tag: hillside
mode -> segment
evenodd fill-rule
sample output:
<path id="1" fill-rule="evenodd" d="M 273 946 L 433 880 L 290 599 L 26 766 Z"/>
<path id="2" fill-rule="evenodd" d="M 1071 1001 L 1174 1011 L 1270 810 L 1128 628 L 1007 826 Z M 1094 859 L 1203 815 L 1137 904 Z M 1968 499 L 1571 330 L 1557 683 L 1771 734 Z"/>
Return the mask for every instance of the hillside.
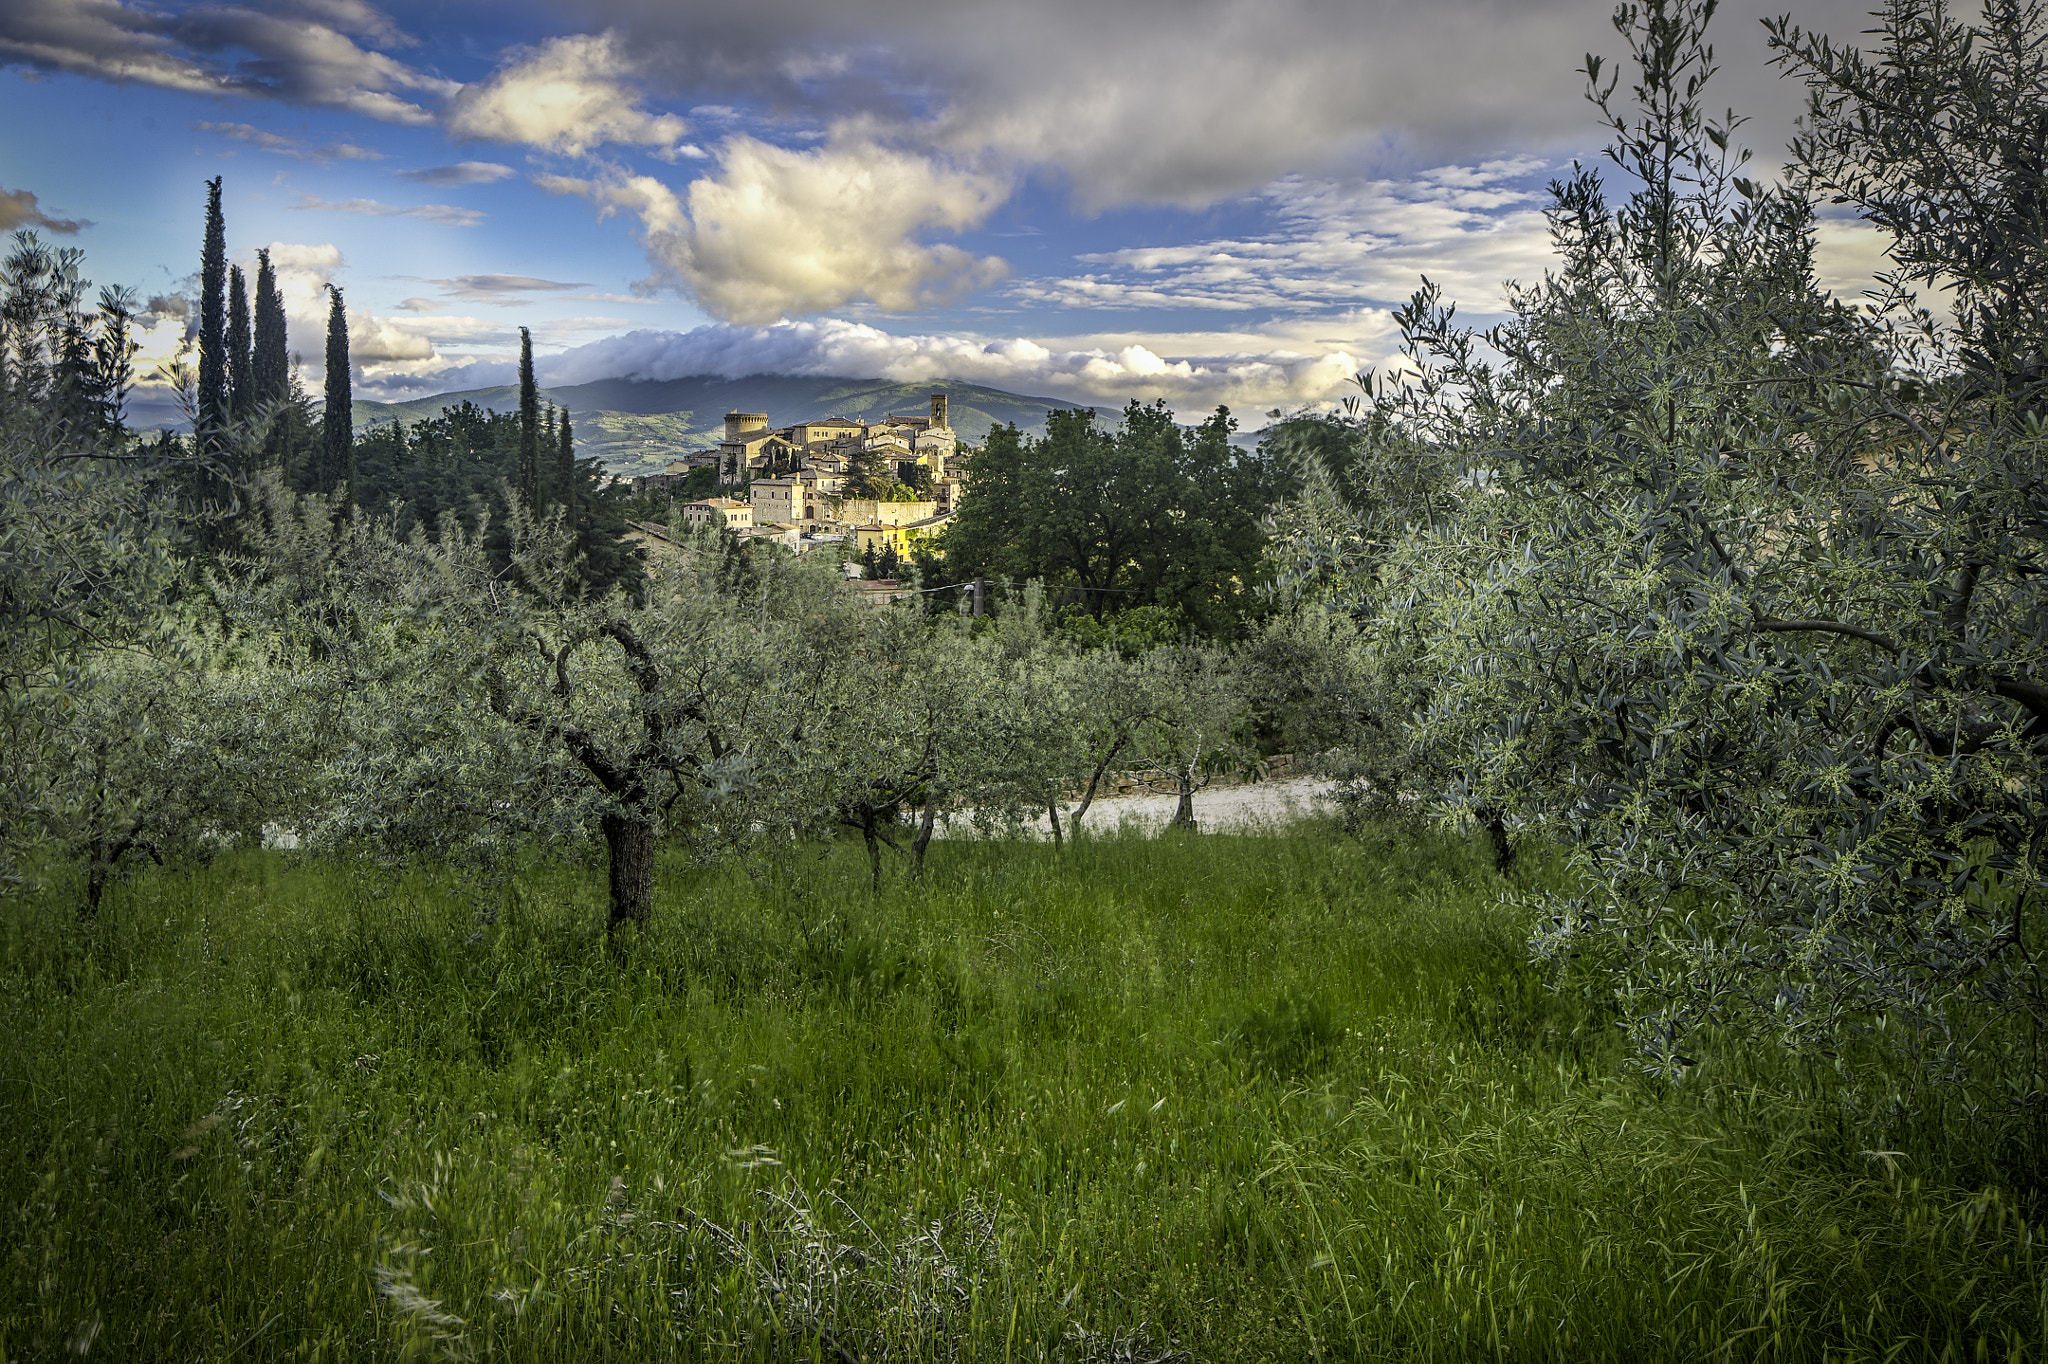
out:
<path id="1" fill-rule="evenodd" d="M 767 412 L 776 426 L 834 415 L 873 419 L 892 414 L 928 413 L 931 393 L 947 394 L 950 422 L 965 443 L 980 443 L 992 427 L 1012 422 L 1027 432 L 1042 432 L 1048 410 L 1081 406 L 1055 398 L 1025 396 L 951 379 L 915 384 L 845 378 L 760 375 L 736 380 L 707 376 L 664 381 L 613 379 L 541 389 L 541 398 L 571 412 L 580 453 L 600 458 L 612 473 L 623 476 L 658 471 L 671 459 L 687 451 L 701 450 L 722 439 L 724 415 L 731 410 Z M 394 420 L 416 422 L 465 401 L 502 412 L 517 410 L 518 390 L 508 385 L 390 404 L 359 400 L 352 405 L 356 429 Z M 1106 421 L 1116 420 L 1114 410 L 1097 408 Z"/>

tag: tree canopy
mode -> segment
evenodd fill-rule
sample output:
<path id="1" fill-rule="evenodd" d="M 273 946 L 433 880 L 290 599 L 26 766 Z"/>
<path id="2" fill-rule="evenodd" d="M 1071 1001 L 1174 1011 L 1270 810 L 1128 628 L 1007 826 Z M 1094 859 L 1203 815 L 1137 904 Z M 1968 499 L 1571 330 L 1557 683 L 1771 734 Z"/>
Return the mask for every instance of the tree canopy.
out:
<path id="1" fill-rule="evenodd" d="M 1200 631 L 1227 633 L 1256 608 L 1260 554 L 1265 542 L 1260 522 L 1280 492 L 1277 469 L 1267 458 L 1232 445 L 1235 421 L 1223 407 L 1197 428 L 1180 427 L 1162 400 L 1148 406 L 1132 401 L 1115 431 L 1100 428 L 1091 410 L 1050 411 L 1044 437 L 1024 437 L 1013 424 L 995 428 L 971 462 L 970 492 L 943 542 L 949 574 L 1015 580 L 1038 578 L 1095 617 L 1134 606 L 1169 606 Z"/>

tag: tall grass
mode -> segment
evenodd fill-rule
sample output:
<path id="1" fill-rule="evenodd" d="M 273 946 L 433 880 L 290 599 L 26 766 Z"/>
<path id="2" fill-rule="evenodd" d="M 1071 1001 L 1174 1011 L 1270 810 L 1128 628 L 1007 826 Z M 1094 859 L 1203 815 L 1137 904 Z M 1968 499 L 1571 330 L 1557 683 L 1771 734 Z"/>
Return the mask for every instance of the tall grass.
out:
<path id="1" fill-rule="evenodd" d="M 1371 848 L 1311 829 L 1265 837 L 946 845 L 924 885 L 870 893 L 858 848 L 795 848 L 749 873 L 664 865 L 653 930 L 615 955 L 604 942 L 601 871 L 538 863 L 493 889 L 430 872 L 385 882 L 327 864 L 254 853 L 136 880 L 84 929 L 61 900 L 8 905 L 0 980 L 0 1356 L 222 1359 L 1244 1360 L 1538 1358 L 2040 1358 L 2048 1312 L 2024 1187 L 1987 1175 L 1959 1182 L 1952 1150 L 1873 1145 L 1828 1085 L 1766 1057 L 1731 1057 L 1694 1091 L 1625 1078 L 1603 1002 L 1547 992 L 1520 962 L 1521 923 L 1482 852 L 1445 838 Z"/>

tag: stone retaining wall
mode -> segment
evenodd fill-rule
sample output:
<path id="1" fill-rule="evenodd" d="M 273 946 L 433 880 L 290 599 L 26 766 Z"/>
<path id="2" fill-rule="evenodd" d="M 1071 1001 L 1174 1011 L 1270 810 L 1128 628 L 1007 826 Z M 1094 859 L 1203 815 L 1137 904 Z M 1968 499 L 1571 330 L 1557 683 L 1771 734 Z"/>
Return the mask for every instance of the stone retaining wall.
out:
<path id="1" fill-rule="evenodd" d="M 1177 791 L 1177 775 L 1168 769 L 1137 769 L 1105 773 L 1096 791 L 1097 798 L 1147 794 L 1165 794 Z M 1297 758 L 1295 754 L 1278 754 L 1259 762 L 1250 776 L 1236 772 L 1216 774 L 1208 778 L 1208 789 L 1237 786 L 1251 782 L 1276 780 L 1295 775 Z M 1082 798 L 1085 788 L 1077 788 L 1066 793 L 1066 800 L 1077 801 Z"/>

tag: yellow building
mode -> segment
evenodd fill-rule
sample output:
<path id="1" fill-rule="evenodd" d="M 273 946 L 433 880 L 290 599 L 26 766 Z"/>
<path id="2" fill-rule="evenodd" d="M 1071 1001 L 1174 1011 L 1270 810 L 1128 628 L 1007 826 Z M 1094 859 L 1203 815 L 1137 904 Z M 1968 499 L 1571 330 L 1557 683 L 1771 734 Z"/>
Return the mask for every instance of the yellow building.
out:
<path id="1" fill-rule="evenodd" d="M 892 547 L 900 557 L 908 555 L 910 539 L 906 526 L 867 523 L 852 528 L 859 550 L 863 555 L 871 549 L 878 555 Z"/>

